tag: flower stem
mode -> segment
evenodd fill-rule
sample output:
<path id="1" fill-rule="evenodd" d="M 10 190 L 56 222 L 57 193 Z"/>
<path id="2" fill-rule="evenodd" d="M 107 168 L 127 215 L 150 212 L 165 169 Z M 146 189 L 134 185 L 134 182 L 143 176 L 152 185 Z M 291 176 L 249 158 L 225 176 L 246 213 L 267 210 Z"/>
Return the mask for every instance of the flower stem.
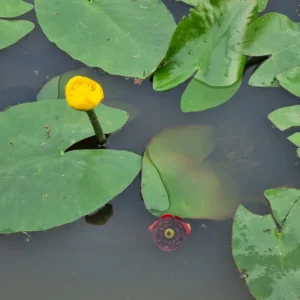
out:
<path id="1" fill-rule="evenodd" d="M 88 111 L 87 112 L 88 116 L 91 123 L 93 127 L 96 137 L 100 144 L 101 145 L 105 145 L 107 142 L 107 140 L 103 132 L 102 128 L 100 124 L 97 116 L 94 110 L 93 109 Z"/>

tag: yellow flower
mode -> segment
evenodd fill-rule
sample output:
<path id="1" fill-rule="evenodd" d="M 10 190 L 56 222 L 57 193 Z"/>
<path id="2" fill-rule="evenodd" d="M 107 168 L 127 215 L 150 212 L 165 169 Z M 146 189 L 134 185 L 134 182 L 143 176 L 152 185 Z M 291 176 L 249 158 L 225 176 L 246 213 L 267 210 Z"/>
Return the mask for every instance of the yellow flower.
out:
<path id="1" fill-rule="evenodd" d="M 65 90 L 65 94 L 68 105 L 73 108 L 77 110 L 84 111 L 88 111 L 94 109 L 104 98 L 104 93 L 102 87 L 98 83 L 94 81 L 89 78 L 81 76 L 75 76 L 69 80 L 66 86 Z"/>

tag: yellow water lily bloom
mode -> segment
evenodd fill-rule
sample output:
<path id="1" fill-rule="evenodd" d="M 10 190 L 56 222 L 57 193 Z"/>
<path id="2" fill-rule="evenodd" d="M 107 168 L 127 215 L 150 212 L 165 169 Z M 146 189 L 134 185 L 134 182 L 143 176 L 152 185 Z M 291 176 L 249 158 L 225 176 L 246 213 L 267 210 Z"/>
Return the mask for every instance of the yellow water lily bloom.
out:
<path id="1" fill-rule="evenodd" d="M 69 80 L 66 86 L 65 90 L 65 94 L 68 105 L 73 108 L 77 110 L 84 111 L 89 111 L 95 108 L 104 98 L 104 93 L 102 87 L 96 82 L 89 78 L 81 76 L 75 76 Z"/>

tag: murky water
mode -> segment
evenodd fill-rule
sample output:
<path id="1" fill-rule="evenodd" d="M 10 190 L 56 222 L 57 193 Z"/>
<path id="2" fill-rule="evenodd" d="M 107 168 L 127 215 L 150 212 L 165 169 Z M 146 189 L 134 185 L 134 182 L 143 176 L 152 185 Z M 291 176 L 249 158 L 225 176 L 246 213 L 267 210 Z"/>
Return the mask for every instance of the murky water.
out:
<path id="1" fill-rule="evenodd" d="M 0 265 L 1 297 L 6 300 L 24 299 L 37 300 L 63 299 L 67 300 L 102 299 L 113 300 L 117 299 L 146 300 L 181 299 L 242 300 L 253 299 L 236 270 L 231 253 L 231 221 L 216 222 L 204 220 L 191 221 L 193 232 L 179 251 L 172 253 L 162 253 L 154 244 L 147 228 L 155 218 L 147 212 L 140 197 L 139 177 L 133 184 L 112 202 L 114 211 L 112 219 L 103 226 L 88 225 L 83 218 L 76 222 L 47 232 L 1 236 Z M 241 195 L 241 202 L 258 214 L 268 211 L 263 201 L 263 191 L 268 188 L 290 184 L 300 188 L 299 179 L 300 173 L 295 148 L 286 138 L 287 134 L 273 129 L 266 115 L 276 108 L 288 105 L 298 104 L 299 100 L 282 89 L 267 89 L 253 88 L 247 85 L 248 73 L 241 89 L 231 101 L 224 105 L 206 112 L 183 114 L 180 110 L 180 96 L 186 84 L 165 93 L 154 92 L 149 81 L 136 86 L 132 80 L 105 75 L 107 104 L 131 110 L 135 116 L 122 131 L 112 136 L 111 141 L 115 148 L 128 150 L 141 154 L 153 135 L 167 127 L 195 123 L 213 125 L 217 130 L 219 142 L 219 157 L 235 176 Z M 0 109 L 21 102 L 34 101 L 38 90 L 49 78 L 82 66 L 47 41 L 38 26 L 33 33 L 16 45 L 0 52 Z M 270 0 L 268 10 L 286 14 L 294 20 L 299 20 L 296 10 L 299 3 L 295 0 L 282 1 Z M 178 21 L 188 10 L 187 6 L 170 0 L 166 2 Z M 28 19 L 35 20 L 33 12 L 27 14 Z"/>

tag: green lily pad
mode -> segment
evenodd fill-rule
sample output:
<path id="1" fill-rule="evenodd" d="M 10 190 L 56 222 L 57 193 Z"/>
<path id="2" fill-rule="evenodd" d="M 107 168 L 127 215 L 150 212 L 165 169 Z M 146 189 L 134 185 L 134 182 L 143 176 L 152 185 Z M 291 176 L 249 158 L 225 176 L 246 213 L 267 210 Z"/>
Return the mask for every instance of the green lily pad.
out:
<path id="1" fill-rule="evenodd" d="M 22 0 L 1 0 L 0 5 L 0 18 L 12 18 L 17 17 L 28 12 L 33 9 L 33 5 L 30 4 Z"/>
<path id="2" fill-rule="evenodd" d="M 180 1 L 190 5 L 195 6 L 199 4 L 199 3 L 203 3 L 205 1 L 207 2 L 208 0 L 178 0 L 176 1 Z M 265 10 L 268 4 L 268 0 L 258 0 L 258 11 L 261 12 Z"/>
<path id="3" fill-rule="evenodd" d="M 296 66 L 296 67 L 289 69 L 291 70 L 283 71 L 280 73 L 276 74 L 276 80 L 277 78 L 280 84 L 280 85 L 291 93 L 299 97 L 300 97 L 300 66 Z"/>
<path id="4" fill-rule="evenodd" d="M 191 9 L 189 16 L 182 19 L 173 35 L 164 63 L 155 71 L 153 85 L 155 90 L 160 91 L 171 89 L 182 83 L 196 72 L 195 78 L 208 85 L 215 86 L 230 86 L 237 82 L 242 76 L 246 60 L 246 57 L 237 53 L 232 50 L 235 40 L 236 35 L 245 31 L 247 27 L 258 15 L 257 4 L 255 0 L 248 1 L 232 0 L 222 0 L 208 1 L 200 2 L 196 7 Z M 239 35 L 239 39 L 243 42 L 243 36 Z"/>
<path id="5" fill-rule="evenodd" d="M 299 50 L 300 30 L 299 23 L 292 22 L 287 16 L 277 13 L 269 13 L 256 20 L 248 27 L 243 35 L 244 39 L 236 42 L 235 51 L 248 56 L 260 56 L 271 55 L 271 57 L 260 66 L 255 72 L 250 79 L 249 84 L 253 86 L 267 87 L 273 84 L 276 79 L 277 74 L 290 69 L 300 64 L 300 54 Z"/>
<path id="6" fill-rule="evenodd" d="M 296 132 L 298 133 L 295 133 L 288 137 L 288 141 L 289 140 L 298 147 L 300 147 L 300 132 Z"/>
<path id="7" fill-rule="evenodd" d="M 69 108 L 66 102 L 61 100 L 46 100 L 32 103 L 17 105 L 0 114 L 0 126 L 3 133 L 0 138 L 1 147 L 0 194 L 1 209 L 0 214 L 0 233 L 45 230 L 60 225 L 71 222 L 100 208 L 125 189 L 133 180 L 141 169 L 141 157 L 133 153 L 115 150 L 90 150 L 64 151 L 73 144 L 94 134 L 86 114 Z M 105 134 L 116 131 L 126 123 L 128 116 L 126 112 L 101 105 L 96 108 Z"/>
<path id="8" fill-rule="evenodd" d="M 268 115 L 269 120 L 280 130 L 283 131 L 293 127 L 300 126 L 300 105 L 296 105 L 294 106 L 290 106 L 278 109 L 274 111 Z M 297 153 L 300 158 L 300 132 L 296 132 L 288 137 L 289 142 L 290 141 L 298 147 L 297 152 Z"/>
<path id="9" fill-rule="evenodd" d="M 42 88 L 39 92 L 37 96 L 37 101 L 43 100 L 56 99 L 65 99 L 65 90 L 64 92 L 65 86 L 60 88 L 60 76 L 56 76 L 48 81 Z M 72 77 L 74 76 L 70 76 L 70 78 Z"/>
<path id="10" fill-rule="evenodd" d="M 10 18 L 17 17 L 31 10 L 33 6 L 21 0 L 1 0 L 0 5 L 0 50 L 5 48 L 15 43 L 33 30 L 34 26 L 32 22 L 21 20 L 4 20 L 1 18 Z"/>
<path id="11" fill-rule="evenodd" d="M 300 105 L 296 105 L 292 106 L 284 107 L 271 112 L 268 116 L 269 120 L 280 130 L 283 131 L 296 126 L 300 126 Z"/>
<path id="12" fill-rule="evenodd" d="M 51 41 L 74 58 L 89 66 L 101 68 L 111 74 L 133 77 L 146 78 L 155 70 L 163 58 L 167 50 L 169 41 L 176 26 L 174 19 L 161 0 L 137 0 L 133 1 L 125 0 L 85 0 L 59 1 L 35 0 L 35 5 L 38 21 L 47 37 Z M 62 28 L 69 28 L 63 31 Z"/>
<path id="13" fill-rule="evenodd" d="M 183 218 L 206 219 L 211 219 L 218 220 L 232 217 L 238 204 L 235 185 L 228 173 L 223 173 L 218 169 L 216 164 L 208 159 L 215 146 L 215 139 L 213 130 L 210 126 L 196 125 L 189 125 L 191 126 L 179 127 L 165 130 L 152 139 L 145 152 L 143 158 L 141 189 L 146 208 L 155 216 L 160 216 L 165 213 L 176 215 Z"/>
<path id="14" fill-rule="evenodd" d="M 267 7 L 268 3 L 268 0 L 258 0 L 258 11 L 260 12 L 264 11 Z"/>
<path id="15" fill-rule="evenodd" d="M 284 188 L 266 190 L 265 195 L 271 206 L 274 217 L 271 215 L 260 216 L 252 213 L 241 205 L 237 211 L 234 220 L 233 227 L 232 250 L 234 259 L 239 271 L 241 272 L 241 277 L 245 279 L 250 291 L 255 298 L 263 300 L 286 299 L 300 299 L 300 237 L 299 233 L 300 221 L 300 190 Z"/>
<path id="16" fill-rule="evenodd" d="M 216 87 L 210 86 L 198 80 L 193 79 L 189 84 L 182 96 L 181 101 L 181 110 L 184 112 L 190 112 L 201 111 L 216 107 L 226 102 L 233 97 L 238 90 L 242 82 L 242 79 L 238 80 L 237 82 L 230 86 L 226 87 Z"/>

